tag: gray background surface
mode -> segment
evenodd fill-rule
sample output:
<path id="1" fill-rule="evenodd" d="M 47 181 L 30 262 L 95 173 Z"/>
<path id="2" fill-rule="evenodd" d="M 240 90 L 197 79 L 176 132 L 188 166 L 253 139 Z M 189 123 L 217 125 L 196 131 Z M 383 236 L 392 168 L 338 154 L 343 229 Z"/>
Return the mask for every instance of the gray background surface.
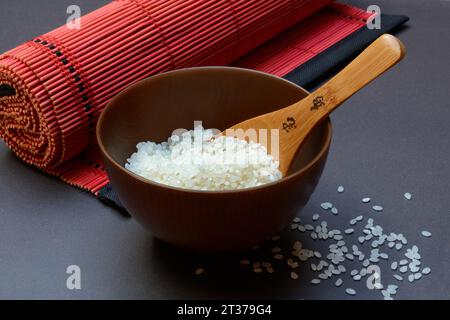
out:
<path id="1" fill-rule="evenodd" d="M 376 0 L 385 13 L 407 14 L 411 18 L 407 28 L 398 34 L 408 49 L 408 56 L 400 65 L 357 94 L 332 116 L 334 135 L 330 156 L 320 183 L 309 204 L 300 214 L 306 220 L 314 213 L 322 213 L 319 204 L 324 201 L 332 201 L 341 210 L 337 217 L 326 216 L 332 227 L 346 228 L 349 219 L 359 214 L 376 219 L 387 231 L 402 232 L 413 243 L 420 247 L 423 263 L 431 267 L 431 275 L 413 284 L 401 283 L 397 298 L 408 299 L 420 298 L 435 299 L 450 298 L 450 217 L 449 193 L 450 185 L 450 128 L 450 66 L 450 29 L 449 25 L 450 1 L 426 0 L 404 0 L 388 1 Z M 258 275 L 238 265 L 238 260 L 248 254 L 204 255 L 184 252 L 155 240 L 132 219 L 128 219 L 86 194 L 21 163 L 4 145 L 0 142 L 0 298 L 60 298 L 64 299 L 97 298 L 113 299 L 122 298 L 246 298 L 347 299 L 343 288 L 335 288 L 331 281 L 315 287 L 309 284 L 311 276 L 305 263 L 300 270 L 300 281 L 290 280 L 287 266 L 279 266 L 273 275 Z M 66 18 L 65 11 L 69 4 L 78 3 L 85 13 L 106 4 L 107 0 L 1 0 L 0 5 L 0 52 L 5 51 L 31 38 L 63 24 Z M 66 267 L 74 263 L 82 268 L 82 289 L 77 291 L 66 290 Z M 287 250 L 293 239 L 300 239 L 310 248 L 324 248 L 322 244 L 309 240 L 303 235 L 287 231 L 282 240 Z M 347 280 L 348 285 L 358 290 L 358 298 L 380 298 L 381 294 L 365 289 L 364 281 L 354 284 Z M 375 214 L 359 200 L 367 195 L 386 208 L 383 213 Z M 198 265 L 206 268 L 204 276 L 194 277 L 193 272 Z M 375 1 L 346 1 L 364 8 Z M 433 233 L 431 240 L 420 237 L 420 231 L 426 229 Z M 393 284 L 387 264 L 383 264 L 383 275 Z M 407 201 L 402 197 L 406 190 L 414 194 L 413 201 Z M 346 188 L 345 194 L 338 195 L 335 188 L 342 183 Z M 251 258 L 263 259 L 263 254 L 258 251 Z"/>

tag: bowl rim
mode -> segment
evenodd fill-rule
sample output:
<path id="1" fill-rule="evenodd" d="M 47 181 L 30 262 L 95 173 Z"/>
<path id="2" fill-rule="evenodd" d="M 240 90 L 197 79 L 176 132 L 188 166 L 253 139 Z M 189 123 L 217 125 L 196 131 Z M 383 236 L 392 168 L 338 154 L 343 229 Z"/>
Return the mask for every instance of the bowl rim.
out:
<path id="1" fill-rule="evenodd" d="M 256 70 L 244 68 L 224 66 L 204 66 L 202 67 L 196 67 L 184 68 L 161 73 L 154 75 L 136 82 L 123 90 L 110 99 L 98 119 L 96 127 L 96 136 L 98 145 L 101 152 L 116 169 L 129 176 L 145 184 L 178 192 L 196 194 L 203 194 L 220 195 L 250 192 L 273 187 L 279 184 L 283 184 L 304 174 L 324 156 L 330 146 L 332 138 L 332 126 L 329 116 L 324 120 L 327 124 L 326 136 L 325 142 L 320 150 L 313 159 L 308 162 L 302 169 L 278 180 L 258 186 L 248 188 L 231 190 L 204 190 L 190 189 L 172 186 L 150 180 L 134 173 L 118 163 L 109 153 L 106 149 L 101 138 L 101 132 L 105 116 L 109 111 L 112 105 L 116 99 L 130 91 L 144 82 L 151 81 L 157 78 L 173 74 L 193 71 L 226 70 L 242 71 L 257 74 L 274 79 L 278 81 L 282 81 L 303 91 L 309 96 L 310 92 L 298 85 L 286 79 L 267 73 Z"/>

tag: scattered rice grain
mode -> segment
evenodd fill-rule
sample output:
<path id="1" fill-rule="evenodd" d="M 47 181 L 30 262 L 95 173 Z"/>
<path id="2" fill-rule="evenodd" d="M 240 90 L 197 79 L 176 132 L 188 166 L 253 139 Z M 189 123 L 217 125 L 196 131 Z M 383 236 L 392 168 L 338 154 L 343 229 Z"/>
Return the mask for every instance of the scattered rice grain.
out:
<path id="1" fill-rule="evenodd" d="M 355 290 L 351 288 L 347 288 L 345 291 L 347 294 L 352 296 L 356 295 L 356 291 Z"/>
<path id="2" fill-rule="evenodd" d="M 432 236 L 431 232 L 425 230 L 421 232 L 422 236 L 427 237 L 427 238 Z"/>
<path id="3" fill-rule="evenodd" d="M 204 268 L 200 267 L 201 268 L 197 268 L 195 271 L 195 275 L 199 276 L 200 275 L 204 273 Z"/>
<path id="4" fill-rule="evenodd" d="M 395 274 L 392 276 L 399 281 L 403 281 L 403 277 L 401 275 Z"/>
<path id="5" fill-rule="evenodd" d="M 329 202 L 325 202 L 320 205 L 322 209 L 326 210 L 331 209 L 333 205 Z"/>
<path id="6" fill-rule="evenodd" d="M 377 212 L 379 212 L 383 211 L 383 207 L 378 205 L 376 205 L 372 207 L 373 210 Z"/>
<path id="7" fill-rule="evenodd" d="M 423 267 L 422 274 L 426 275 L 430 274 L 431 270 L 429 267 L 425 267 L 424 269 Z"/>
<path id="8" fill-rule="evenodd" d="M 354 229 L 353 228 L 349 228 L 345 230 L 344 233 L 348 235 L 352 234 L 354 231 Z"/>

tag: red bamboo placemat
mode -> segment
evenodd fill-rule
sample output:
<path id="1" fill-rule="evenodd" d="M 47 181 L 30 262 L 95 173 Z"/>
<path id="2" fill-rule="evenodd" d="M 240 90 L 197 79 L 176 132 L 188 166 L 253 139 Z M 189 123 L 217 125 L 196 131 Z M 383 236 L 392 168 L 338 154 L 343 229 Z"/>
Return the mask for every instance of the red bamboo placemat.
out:
<path id="1" fill-rule="evenodd" d="M 133 83 L 154 74 L 180 68 L 204 65 L 234 65 L 256 69 L 282 76 L 286 74 L 365 25 L 370 14 L 360 9 L 338 4 L 329 4 L 331 0 L 117 0 L 81 18 L 81 30 L 72 30 L 64 26 L 17 47 L 0 56 L 0 87 L 9 89 L 10 93 L 0 96 L 0 135 L 17 156 L 26 162 L 60 178 L 66 182 L 97 194 L 108 182 L 96 145 L 94 130 L 98 116 L 110 99 L 116 94 Z"/>

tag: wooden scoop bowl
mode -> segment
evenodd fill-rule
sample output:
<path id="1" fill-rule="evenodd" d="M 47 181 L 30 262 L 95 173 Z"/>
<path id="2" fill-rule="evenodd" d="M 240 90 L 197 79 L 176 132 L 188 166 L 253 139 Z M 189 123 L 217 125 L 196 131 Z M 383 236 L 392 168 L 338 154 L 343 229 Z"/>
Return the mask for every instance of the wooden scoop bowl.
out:
<path id="1" fill-rule="evenodd" d="M 297 151 L 313 128 L 350 97 L 401 60 L 405 54 L 405 49 L 400 40 L 388 33 L 380 37 L 368 47 L 345 68 L 334 77 L 315 91 L 300 101 L 288 107 L 247 120 L 231 127 L 223 132 L 228 136 L 235 136 L 236 130 L 241 128 L 244 132 L 250 129 L 258 131 L 262 129 L 279 129 L 279 168 L 284 177 L 285 176 Z"/>

